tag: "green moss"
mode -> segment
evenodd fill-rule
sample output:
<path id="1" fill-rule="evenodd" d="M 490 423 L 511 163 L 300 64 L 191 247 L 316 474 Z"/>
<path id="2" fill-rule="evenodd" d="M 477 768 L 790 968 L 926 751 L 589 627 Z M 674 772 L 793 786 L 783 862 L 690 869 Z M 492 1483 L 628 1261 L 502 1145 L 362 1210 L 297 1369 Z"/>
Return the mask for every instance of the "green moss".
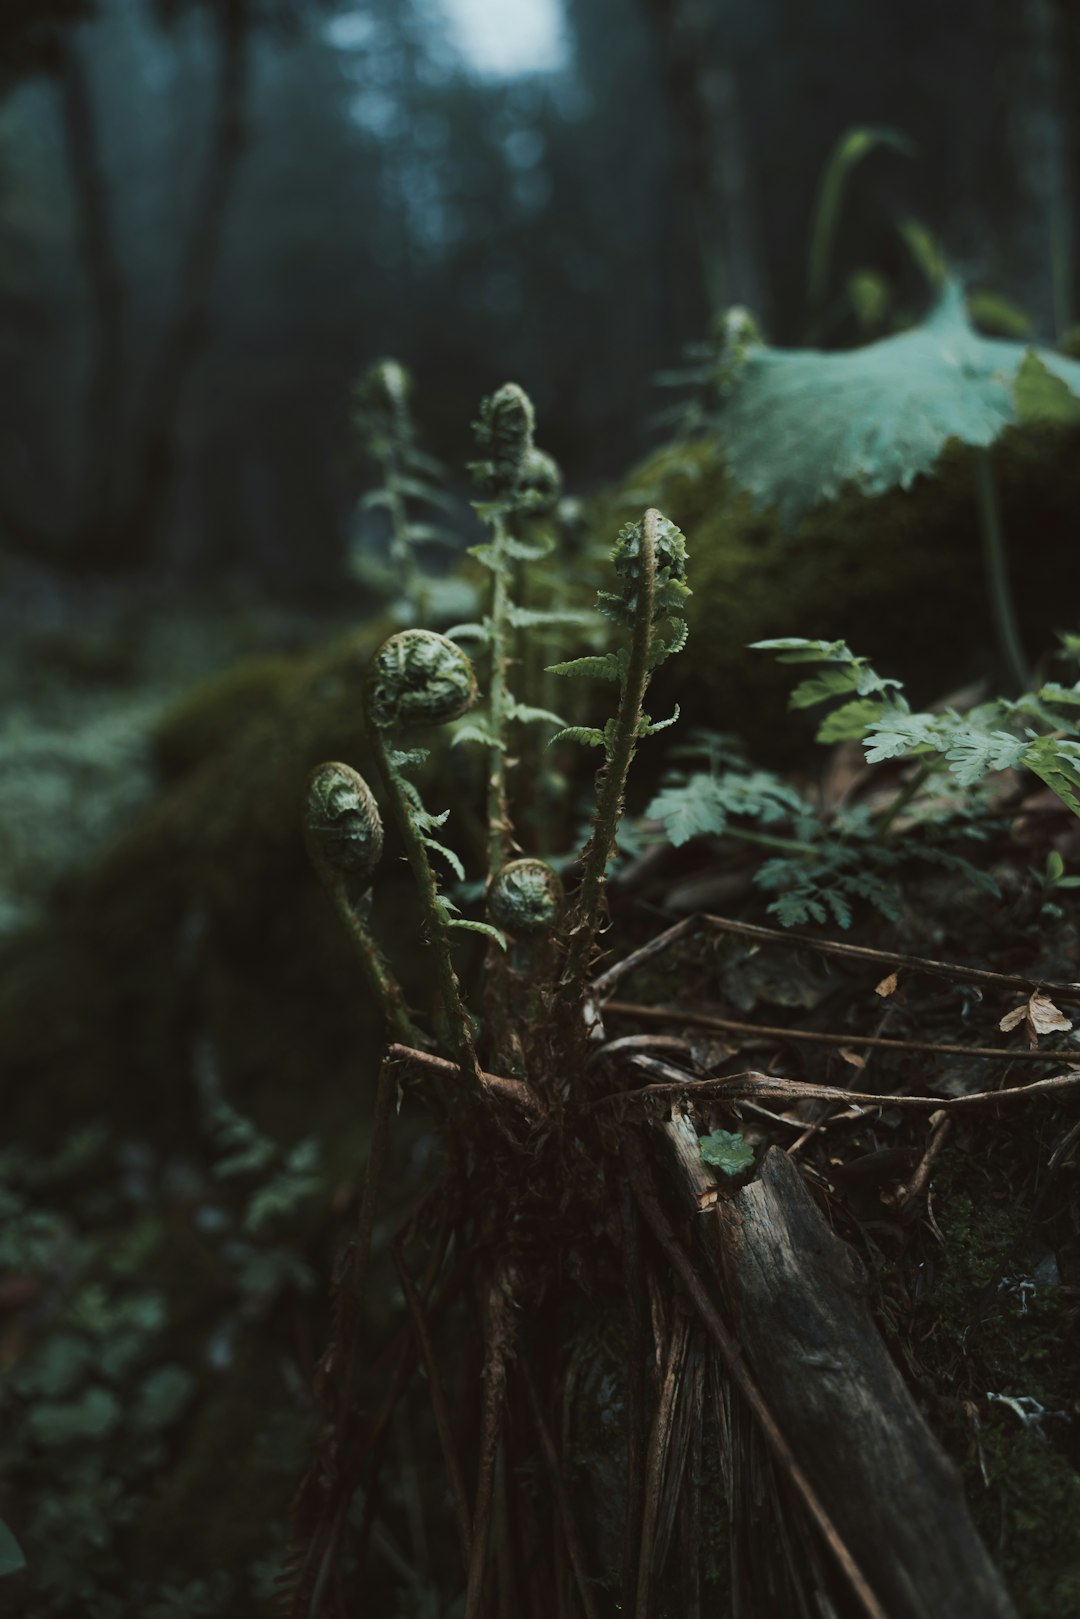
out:
<path id="1" fill-rule="evenodd" d="M 970 459 L 960 448 L 944 454 L 936 477 L 871 501 L 851 492 L 810 514 L 793 534 L 784 532 L 769 513 L 755 513 L 748 498 L 731 490 L 717 444 L 704 440 L 662 448 L 593 508 L 593 533 L 608 537 L 646 503 L 657 504 L 686 533 L 691 558 L 688 649 L 656 682 L 698 723 L 743 733 L 766 762 L 805 747 L 811 731 L 805 716 L 785 716 L 789 674 L 746 648 L 751 641 L 794 634 L 847 641 L 887 673 L 905 679 L 916 701 L 929 701 L 993 668 L 995 657 L 989 610 L 985 600 Z M 1030 429 L 1010 434 L 995 459 L 1021 622 L 1034 652 L 1048 645 L 1061 622 L 1061 600 L 1080 599 L 1080 557 L 1071 539 L 1080 490 L 1075 436 Z"/>

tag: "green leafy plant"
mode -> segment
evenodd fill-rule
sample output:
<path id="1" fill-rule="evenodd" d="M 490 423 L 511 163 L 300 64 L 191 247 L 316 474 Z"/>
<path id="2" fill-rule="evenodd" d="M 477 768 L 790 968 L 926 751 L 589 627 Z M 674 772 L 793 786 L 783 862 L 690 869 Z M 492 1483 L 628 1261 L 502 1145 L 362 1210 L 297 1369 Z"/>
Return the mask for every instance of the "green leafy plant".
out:
<path id="1" fill-rule="evenodd" d="M 994 812 L 978 794 L 992 772 L 1027 769 L 1046 783 L 1072 813 L 1080 815 L 1080 686 L 1050 682 L 1018 698 L 982 703 L 967 711 L 913 712 L 897 680 L 881 676 L 843 643 L 790 638 L 756 643 L 786 664 L 813 668 L 793 689 L 789 706 L 799 711 L 832 704 L 815 733 L 822 744 L 858 741 L 870 766 L 894 760 L 911 761 L 915 768 L 887 808 L 873 815 L 864 806 L 840 806 L 825 816 L 803 795 L 772 773 L 751 770 L 727 748 L 699 744 L 710 756 L 707 770 L 675 770 L 646 811 L 675 846 L 700 836 L 733 836 L 777 850 L 754 870 L 754 883 L 775 895 L 768 908 L 786 926 L 831 920 L 846 928 L 851 922 L 853 902 L 864 899 L 892 920 L 900 914 L 899 878 L 913 861 L 960 873 L 985 892 L 997 893 L 995 880 L 962 853 L 964 845 L 989 836 Z M 1041 883 L 1048 897 L 1056 886 L 1071 885 L 1060 856 L 1051 855 Z M 1062 636 L 1062 655 L 1075 659 L 1080 648 L 1076 636 Z M 897 823 L 906 815 L 910 824 L 904 836 L 897 836 Z"/>
<path id="2" fill-rule="evenodd" d="M 0 1156 L 0 1269 L 13 1300 L 21 1291 L 31 1306 L 8 1320 L 18 1326 L 0 1390 L 0 1496 L 6 1521 L 0 1529 L 0 1572 L 11 1577 L 12 1610 L 42 1619 L 86 1613 L 97 1619 L 122 1619 L 126 1613 L 222 1617 L 239 1604 L 242 1569 L 189 1580 L 165 1567 L 148 1579 L 133 1575 L 130 1558 L 185 1434 L 214 1385 L 206 1360 L 222 1365 L 246 1323 L 262 1323 L 285 1291 L 307 1292 L 315 1279 L 303 1260 L 296 1234 L 321 1186 L 314 1140 L 284 1148 L 223 1102 L 207 1122 L 205 1162 L 187 1165 L 184 1209 L 168 1203 L 156 1176 L 122 1167 L 153 1163 L 148 1145 L 120 1141 L 101 1125 L 79 1130 L 48 1157 L 10 1146 Z M 214 1275 L 214 1313 L 193 1332 L 187 1306 L 176 1308 L 169 1245 L 186 1219 L 191 1227 L 178 1241 L 186 1270 L 193 1256 Z"/>
<path id="3" fill-rule="evenodd" d="M 431 519 L 430 512 L 452 514 L 456 504 L 444 487 L 443 468 L 420 448 L 411 408 L 413 381 L 406 368 L 393 358 L 373 362 L 355 387 L 353 421 L 363 450 L 379 467 L 381 483 L 361 497 L 360 512 L 384 511 L 388 529 L 385 559 L 379 556 L 370 543 L 355 547 L 351 569 L 358 580 L 389 602 L 399 621 L 408 624 L 436 620 L 461 613 L 464 583 L 424 568 L 423 557 L 434 548 L 458 549 L 458 535 L 444 523 Z M 425 516 L 413 515 L 418 508 Z"/>
<path id="4" fill-rule="evenodd" d="M 749 492 L 759 507 L 775 508 L 783 525 L 793 528 L 807 511 L 850 487 L 871 498 L 897 486 L 908 490 L 918 477 L 931 475 L 946 444 L 954 440 L 971 447 L 987 589 L 1004 665 L 1018 692 L 1031 685 L 1010 590 L 1001 515 L 988 451 L 1009 427 L 1022 422 L 1072 420 L 1080 410 L 1080 365 L 1052 350 L 980 335 L 971 325 L 960 285 L 947 280 L 927 321 L 909 330 L 845 352 L 777 349 L 739 335 L 735 345 L 715 351 L 712 366 L 718 409 L 701 414 L 698 425 L 719 436 L 733 483 Z"/>
<path id="5" fill-rule="evenodd" d="M 755 1161 L 754 1148 L 743 1139 L 742 1135 L 718 1129 L 699 1139 L 699 1148 L 703 1162 L 718 1169 L 727 1177 L 736 1177 L 753 1168 Z"/>

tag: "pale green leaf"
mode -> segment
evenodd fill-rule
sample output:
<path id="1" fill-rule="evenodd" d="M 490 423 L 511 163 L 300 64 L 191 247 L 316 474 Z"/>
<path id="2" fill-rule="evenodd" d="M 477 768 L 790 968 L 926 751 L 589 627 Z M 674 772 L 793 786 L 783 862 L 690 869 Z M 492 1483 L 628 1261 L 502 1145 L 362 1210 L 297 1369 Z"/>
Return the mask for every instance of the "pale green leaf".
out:
<path id="1" fill-rule="evenodd" d="M 740 1134 L 718 1129 L 698 1141 L 702 1160 L 730 1177 L 735 1177 L 753 1168 L 755 1161 L 754 1150 Z"/>
<path id="2" fill-rule="evenodd" d="M 576 659 L 547 666 L 547 672 L 574 678 L 593 678 L 617 681 L 621 679 L 625 668 L 625 656 L 618 652 L 612 652 L 607 654 L 584 656 Z"/>
<path id="3" fill-rule="evenodd" d="M 961 288 L 950 282 L 929 318 L 919 327 L 863 347 L 843 352 L 789 351 L 759 346 L 749 349 L 741 379 L 725 405 L 720 425 L 727 467 L 738 485 L 750 491 L 758 507 L 775 507 L 784 526 L 794 527 L 806 512 L 823 501 L 835 500 L 846 486 L 872 497 L 894 487 L 909 488 L 919 476 L 931 473 L 946 443 L 953 439 L 975 447 L 989 447 L 1020 417 L 1013 389 L 1029 352 L 1073 393 L 1080 396 L 1080 365 L 1048 350 L 981 336 L 970 325 Z"/>
<path id="4" fill-rule="evenodd" d="M 606 739 L 603 731 L 595 728 L 574 726 L 563 729 L 550 739 L 547 746 L 552 746 L 559 742 L 569 740 L 580 742 L 584 745 L 606 747 Z"/>

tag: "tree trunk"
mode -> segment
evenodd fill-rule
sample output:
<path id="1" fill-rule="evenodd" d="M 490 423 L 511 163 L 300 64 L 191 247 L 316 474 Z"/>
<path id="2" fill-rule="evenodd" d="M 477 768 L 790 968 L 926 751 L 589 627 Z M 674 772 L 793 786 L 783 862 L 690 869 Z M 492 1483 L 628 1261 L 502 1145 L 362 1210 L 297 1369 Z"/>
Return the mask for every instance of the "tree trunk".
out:
<path id="1" fill-rule="evenodd" d="M 215 128 L 204 182 L 182 267 L 175 310 L 149 378 L 140 415 L 142 430 L 133 459 L 132 493 L 111 536 L 103 535 L 104 559 L 114 565 L 130 565 L 148 557 L 155 529 L 171 488 L 176 458 L 175 439 L 185 386 L 208 338 L 208 312 L 226 218 L 239 163 L 246 143 L 244 113 L 248 85 L 250 13 L 249 0 L 224 0 L 220 14 L 221 61 L 216 102 Z"/>
<path id="2" fill-rule="evenodd" d="M 767 324 L 771 294 L 760 256 L 750 173 L 740 115 L 737 70 L 716 21 L 717 6 L 709 0 L 646 0 L 661 52 L 669 117 L 695 213 L 706 295 L 713 314 L 734 303 L 747 305 Z"/>
<path id="3" fill-rule="evenodd" d="M 85 65 L 74 41 L 65 35 L 57 47 L 56 79 L 60 94 L 66 149 L 81 247 L 94 315 L 86 393 L 82 475 L 75 528 L 83 543 L 91 544 L 113 520 L 117 506 L 126 362 L 125 323 L 125 293 L 108 201 L 108 188 L 102 164 Z M 83 548 L 76 542 L 76 555 Z"/>

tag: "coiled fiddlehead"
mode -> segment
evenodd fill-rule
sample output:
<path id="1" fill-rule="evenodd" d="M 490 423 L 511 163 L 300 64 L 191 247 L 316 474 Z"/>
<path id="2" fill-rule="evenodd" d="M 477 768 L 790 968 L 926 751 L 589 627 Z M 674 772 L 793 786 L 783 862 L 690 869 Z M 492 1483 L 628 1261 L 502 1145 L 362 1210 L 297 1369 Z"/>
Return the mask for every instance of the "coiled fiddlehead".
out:
<path id="1" fill-rule="evenodd" d="M 513 937 L 544 935 L 553 931 L 561 913 L 563 901 L 562 883 L 553 868 L 544 861 L 529 857 L 510 862 L 497 873 L 488 892 L 488 911 L 495 925 Z"/>
<path id="2" fill-rule="evenodd" d="M 423 1044 L 423 1039 L 410 1018 L 402 991 L 368 931 L 367 918 L 370 882 L 383 850 L 383 825 L 376 801 L 363 777 L 350 767 L 335 761 L 318 765 L 309 777 L 302 817 L 304 840 L 311 860 L 350 939 L 366 981 L 398 1039 Z"/>
<path id="3" fill-rule="evenodd" d="M 390 745 L 390 733 L 447 723 L 465 713 L 475 700 L 477 691 L 475 672 L 467 655 L 450 639 L 424 630 L 406 630 L 389 637 L 377 650 L 370 663 L 365 689 L 365 714 L 370 740 L 425 914 L 428 942 L 435 956 L 439 995 L 438 1020 L 441 1034 L 461 1066 L 474 1074 L 479 1073 L 471 1023 L 463 1002 L 450 951 L 449 931 L 458 927 L 495 935 L 489 926 L 455 917 L 453 904 L 441 894 L 428 852 L 440 853 L 459 877 L 465 876 L 457 856 L 430 835 L 447 817 L 431 815 L 425 808 L 417 788 L 403 772 L 426 758 L 425 750 L 398 751 Z"/>
<path id="4" fill-rule="evenodd" d="M 366 699 L 368 717 L 380 731 L 446 724 L 467 712 L 476 700 L 478 689 L 474 667 L 465 653 L 448 637 L 416 628 L 399 632 L 382 643 L 370 663 Z"/>

